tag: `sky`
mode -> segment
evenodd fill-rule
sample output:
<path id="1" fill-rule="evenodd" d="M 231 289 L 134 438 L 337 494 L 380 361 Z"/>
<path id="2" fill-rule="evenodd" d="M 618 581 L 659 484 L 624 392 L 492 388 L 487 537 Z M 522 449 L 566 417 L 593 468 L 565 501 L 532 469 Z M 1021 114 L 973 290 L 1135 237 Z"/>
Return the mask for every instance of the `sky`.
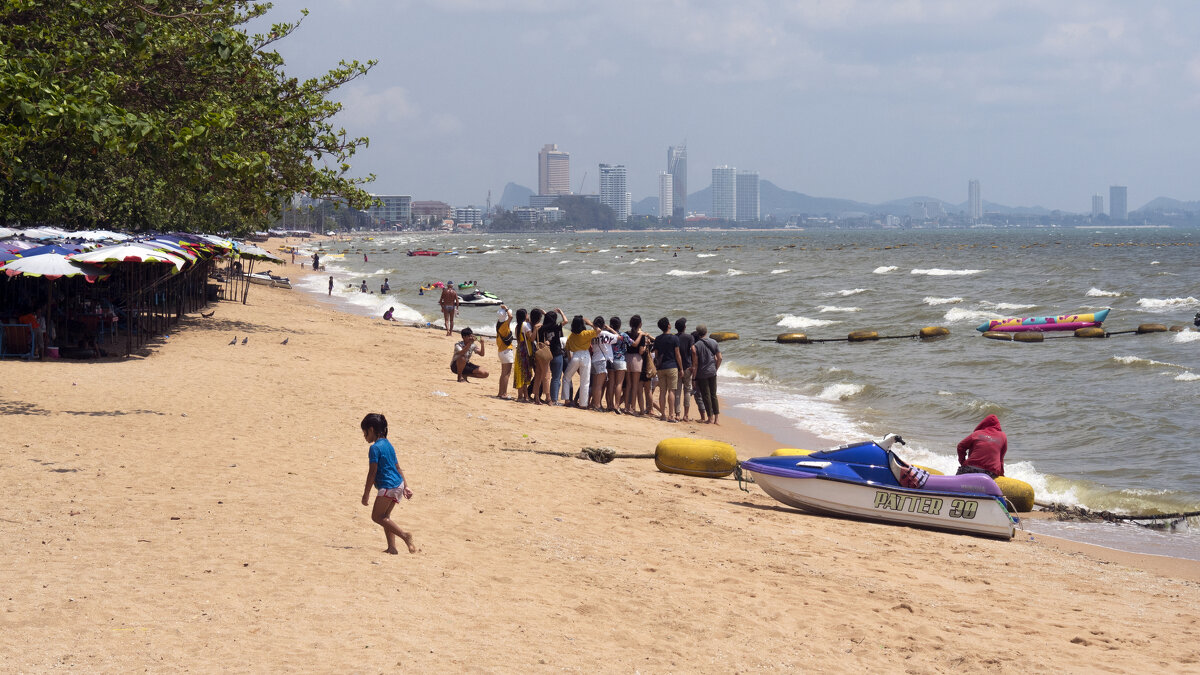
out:
<path id="1" fill-rule="evenodd" d="M 370 192 L 482 206 L 490 189 L 495 204 L 509 181 L 537 189 L 537 151 L 548 142 L 571 154 L 571 183 L 575 192 L 598 192 L 598 163 L 625 164 L 634 201 L 657 194 L 657 174 L 665 170 L 667 147 L 687 141 L 689 193 L 710 185 L 712 167 L 723 165 L 758 171 L 763 179 L 810 195 L 879 202 L 922 195 L 964 203 L 969 179 L 979 179 L 984 201 L 1087 213 L 1094 193 L 1108 198 L 1109 185 L 1127 185 L 1131 211 L 1158 196 L 1200 200 L 1195 168 L 1200 149 L 1200 3 L 1190 1 L 1044 0 L 444 0 L 275 0 L 269 21 L 295 21 L 306 6 L 310 13 L 293 35 L 275 45 L 286 61 L 287 73 L 302 77 L 323 73 L 343 59 L 380 61 L 366 77 L 346 85 L 333 96 L 345 105 L 335 121 L 353 135 L 368 135 L 371 145 L 352 159 L 355 175 L 376 174 Z"/>

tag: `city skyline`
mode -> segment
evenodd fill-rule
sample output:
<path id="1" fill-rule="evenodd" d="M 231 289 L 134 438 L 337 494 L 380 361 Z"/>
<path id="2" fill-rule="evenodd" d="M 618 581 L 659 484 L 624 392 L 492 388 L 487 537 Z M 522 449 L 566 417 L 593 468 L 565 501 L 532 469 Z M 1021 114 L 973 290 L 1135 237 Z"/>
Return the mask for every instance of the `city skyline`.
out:
<path id="1" fill-rule="evenodd" d="M 509 182 L 536 185 L 527 150 L 553 138 L 583 168 L 619 156 L 628 168 L 629 190 L 639 198 L 656 195 L 664 145 L 689 138 L 690 187 L 721 163 L 755 167 L 773 182 L 804 193 L 879 203 L 924 194 L 960 204 L 963 180 L 978 178 L 994 203 L 1088 213 L 1091 196 L 1114 184 L 1126 185 L 1131 210 L 1161 195 L 1187 200 L 1200 198 L 1186 160 L 1200 149 L 1191 124 L 1200 100 L 1200 6 L 1151 0 L 1135 4 L 1105 0 L 1052 3 L 836 2 L 790 6 L 718 6 L 683 0 L 677 5 L 510 0 L 382 3 L 377 0 L 340 0 L 315 6 L 298 33 L 278 45 L 289 73 L 301 78 L 318 74 L 344 58 L 380 58 L 379 67 L 335 94 L 346 107 L 334 120 L 352 135 L 370 135 L 372 144 L 353 158 L 355 174 L 376 173 L 373 193 L 425 195 L 455 203 L 482 203 Z M 271 21 L 296 20 L 305 2 L 282 0 L 252 30 L 261 30 Z M 440 41 L 451 33 L 467 46 L 446 50 Z M 581 192 L 596 192 L 599 177 L 589 171 Z M 713 107 L 702 100 L 744 100 L 746 105 Z M 555 40 L 554 59 L 543 58 L 546 41 Z M 680 29 L 661 33 L 644 27 L 675 24 Z"/>

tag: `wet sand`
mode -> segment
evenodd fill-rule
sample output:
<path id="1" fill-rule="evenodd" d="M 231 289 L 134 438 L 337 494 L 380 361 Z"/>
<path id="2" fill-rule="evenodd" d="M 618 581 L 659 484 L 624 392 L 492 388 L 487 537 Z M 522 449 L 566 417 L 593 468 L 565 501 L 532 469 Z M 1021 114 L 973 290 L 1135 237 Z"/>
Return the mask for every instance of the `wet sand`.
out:
<path id="1" fill-rule="evenodd" d="M 505 449 L 574 452 L 587 445 L 645 454 L 664 437 L 686 435 L 732 441 L 742 458 L 768 453 L 778 441 L 723 414 L 720 429 L 496 400 L 496 381 L 459 385 L 448 368 L 453 340 L 440 332 L 344 314 L 296 291 L 254 287 L 248 305 L 220 302 L 214 318 L 191 318 L 140 356 L 113 362 L 0 362 L 5 453 L 0 454 L 0 526 L 6 550 L 0 558 L 0 647 L 15 672 L 68 667 L 91 670 L 334 670 L 722 672 L 760 670 L 963 672 L 1200 671 L 1200 564 L 1116 553 L 1021 533 L 1009 542 L 804 514 L 734 482 L 662 474 L 649 459 L 619 459 L 609 464 Z M 392 514 L 417 539 L 418 555 L 386 555 L 383 533 L 360 502 L 368 452 L 357 424 L 366 412 L 383 412 L 415 497 Z M 482 362 L 497 371 L 493 342 Z M 817 438 L 799 438 L 789 445 L 826 445 Z"/>

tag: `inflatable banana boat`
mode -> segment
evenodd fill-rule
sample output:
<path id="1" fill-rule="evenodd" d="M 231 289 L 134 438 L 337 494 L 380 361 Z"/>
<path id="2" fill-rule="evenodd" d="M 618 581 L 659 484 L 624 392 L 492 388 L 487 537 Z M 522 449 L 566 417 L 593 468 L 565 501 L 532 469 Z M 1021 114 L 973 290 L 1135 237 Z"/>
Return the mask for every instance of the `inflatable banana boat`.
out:
<path id="1" fill-rule="evenodd" d="M 1049 331 L 1068 331 L 1100 325 L 1107 317 L 1110 310 L 1104 309 L 1093 313 L 1021 318 L 1013 318 L 992 320 L 979 326 L 975 329 L 980 332 L 996 331 L 1002 332 Z"/>

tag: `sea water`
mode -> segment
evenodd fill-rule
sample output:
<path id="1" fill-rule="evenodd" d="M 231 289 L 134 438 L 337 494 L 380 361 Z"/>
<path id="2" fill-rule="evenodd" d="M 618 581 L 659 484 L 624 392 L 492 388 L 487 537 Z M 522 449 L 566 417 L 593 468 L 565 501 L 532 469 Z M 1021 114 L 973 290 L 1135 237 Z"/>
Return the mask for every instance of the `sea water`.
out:
<path id="1" fill-rule="evenodd" d="M 567 316 L 641 316 L 650 332 L 661 315 L 740 334 L 741 339 L 723 343 L 719 390 L 731 415 L 745 414 L 786 442 L 789 429 L 804 429 L 839 442 L 899 433 L 908 441 L 904 457 L 952 474 L 957 465 L 954 446 L 987 414 L 997 414 L 1010 439 L 1005 473 L 1033 484 L 1038 500 L 1129 513 L 1200 510 L 1200 467 L 1194 457 L 1200 437 L 1200 332 L 1174 332 L 1023 343 L 987 340 L 974 329 L 987 319 L 1111 310 L 1105 329 L 1131 330 L 1144 323 L 1188 325 L 1200 306 L 1198 229 L 1046 229 L 500 234 L 394 234 L 323 243 L 336 298 L 363 314 L 380 315 L 390 306 L 401 321 L 441 321 L 436 292 L 417 295 L 422 283 L 474 280 L 513 307 L 561 308 Z M 1065 525 L 1026 520 L 1027 528 L 1122 548 L 1200 559 L 1200 522 L 1194 520 L 1166 535 L 1129 525 Z M 851 330 L 873 330 L 884 336 L 912 335 L 930 324 L 950 328 L 950 337 L 935 341 L 900 339 L 861 343 L 778 344 L 772 340 L 781 332 L 806 332 L 810 338 L 844 338 Z M 463 308 L 457 324 L 491 334 L 495 308 Z M 311 277 L 301 286 L 325 296 L 327 277 Z M 449 251 L 436 257 L 408 257 L 410 247 Z M 392 292 L 378 294 L 385 276 Z M 373 293 L 358 292 L 363 279 Z"/>

